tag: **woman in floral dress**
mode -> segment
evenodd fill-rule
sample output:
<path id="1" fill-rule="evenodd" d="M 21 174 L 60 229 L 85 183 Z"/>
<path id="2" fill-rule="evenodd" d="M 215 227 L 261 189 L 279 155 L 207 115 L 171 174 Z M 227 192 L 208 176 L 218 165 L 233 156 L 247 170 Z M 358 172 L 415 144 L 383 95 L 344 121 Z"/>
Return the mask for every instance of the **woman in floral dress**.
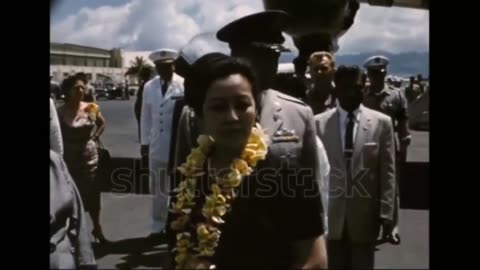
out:
<path id="1" fill-rule="evenodd" d="M 98 164 L 98 154 L 95 141 L 101 136 L 105 128 L 105 120 L 102 115 L 97 104 L 82 101 L 86 86 L 85 77 L 77 74 L 69 77 L 62 82 L 62 90 L 65 94 L 65 104 L 59 107 L 58 111 L 62 133 L 64 148 L 64 159 L 81 195 L 85 210 L 90 213 L 94 227 L 92 233 L 95 239 L 102 243 L 109 243 L 105 237 L 100 222 L 100 192 L 99 183 L 95 181 Z"/>

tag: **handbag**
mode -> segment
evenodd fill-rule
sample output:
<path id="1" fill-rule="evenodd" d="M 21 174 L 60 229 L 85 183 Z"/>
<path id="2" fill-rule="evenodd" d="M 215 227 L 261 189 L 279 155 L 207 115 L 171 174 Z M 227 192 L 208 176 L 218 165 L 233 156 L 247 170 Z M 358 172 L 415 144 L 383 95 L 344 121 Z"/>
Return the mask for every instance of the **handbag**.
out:
<path id="1" fill-rule="evenodd" d="M 95 140 L 96 145 L 98 154 L 98 163 L 97 168 L 96 179 L 101 189 L 104 190 L 110 186 L 110 181 L 112 169 L 112 159 L 109 151 L 108 151 L 100 140 L 101 139 L 96 139 L 98 140 Z"/>

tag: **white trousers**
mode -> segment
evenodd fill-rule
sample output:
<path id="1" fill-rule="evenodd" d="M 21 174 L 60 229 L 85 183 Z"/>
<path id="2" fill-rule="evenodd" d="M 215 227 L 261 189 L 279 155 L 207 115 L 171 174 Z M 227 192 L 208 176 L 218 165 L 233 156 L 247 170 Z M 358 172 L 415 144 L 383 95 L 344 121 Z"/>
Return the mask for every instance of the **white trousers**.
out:
<path id="1" fill-rule="evenodd" d="M 153 196 L 152 213 L 152 233 L 159 233 L 165 229 L 167 219 L 169 204 L 169 199 L 170 185 L 168 176 L 167 171 L 167 162 L 153 159 L 149 159 L 149 184 L 150 192 Z"/>

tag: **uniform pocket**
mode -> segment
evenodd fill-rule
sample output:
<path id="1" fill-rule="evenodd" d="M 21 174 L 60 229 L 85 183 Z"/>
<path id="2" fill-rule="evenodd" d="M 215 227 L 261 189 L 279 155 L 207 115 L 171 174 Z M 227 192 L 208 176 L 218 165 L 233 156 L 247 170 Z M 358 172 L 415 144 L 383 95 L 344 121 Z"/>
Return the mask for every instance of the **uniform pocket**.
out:
<path id="1" fill-rule="evenodd" d="M 362 149 L 362 153 L 363 167 L 366 168 L 374 168 L 378 160 L 378 144 L 375 142 L 368 142 L 363 145 Z"/>

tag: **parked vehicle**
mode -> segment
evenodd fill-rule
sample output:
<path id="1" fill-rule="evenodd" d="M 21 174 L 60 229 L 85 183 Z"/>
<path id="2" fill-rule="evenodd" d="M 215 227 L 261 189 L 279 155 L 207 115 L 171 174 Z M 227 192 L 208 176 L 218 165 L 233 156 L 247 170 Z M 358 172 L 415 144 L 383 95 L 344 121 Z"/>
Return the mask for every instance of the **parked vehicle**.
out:
<path id="1" fill-rule="evenodd" d="M 117 84 L 111 81 L 106 82 L 97 84 L 95 88 L 96 96 L 97 99 L 103 97 L 112 100 L 117 98 L 121 98 L 123 100 L 129 99 L 129 97 L 123 84 Z"/>
<path id="2" fill-rule="evenodd" d="M 128 94 L 127 96 L 125 85 L 123 83 L 117 84 L 112 83 L 108 83 L 107 86 L 107 90 L 109 94 L 109 99 L 122 98 L 120 99 L 125 100 L 129 98 Z"/>
<path id="3" fill-rule="evenodd" d="M 95 84 L 95 93 L 97 100 L 102 97 L 105 98 L 109 98 L 109 94 L 106 87 L 104 85 L 100 84 Z"/>
<path id="4" fill-rule="evenodd" d="M 138 91 L 139 86 L 136 84 L 132 84 L 131 86 L 130 84 L 128 88 L 129 92 L 129 93 L 131 96 L 135 96 Z"/>

